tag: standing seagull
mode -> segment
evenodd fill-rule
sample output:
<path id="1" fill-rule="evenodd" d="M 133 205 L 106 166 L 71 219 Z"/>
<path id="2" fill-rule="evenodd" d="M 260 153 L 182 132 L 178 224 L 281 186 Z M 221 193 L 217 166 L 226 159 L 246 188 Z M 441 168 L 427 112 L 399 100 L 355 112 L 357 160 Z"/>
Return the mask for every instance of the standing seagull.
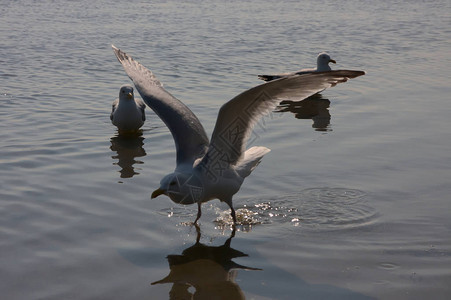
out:
<path id="1" fill-rule="evenodd" d="M 112 124 L 118 127 L 119 133 L 133 133 L 138 131 L 140 127 L 144 125 L 145 119 L 145 104 L 142 100 L 134 98 L 133 87 L 129 85 L 125 85 L 120 88 L 119 98 L 114 101 L 112 105 L 112 111 L 110 117 Z"/>
<path id="2" fill-rule="evenodd" d="M 337 71 L 291 76 L 260 85 L 243 92 L 226 103 L 220 109 L 210 143 L 203 127 L 198 119 L 190 109 L 164 89 L 162 85 L 151 71 L 117 48 L 112 46 L 116 56 L 146 103 L 165 123 L 171 132 L 175 142 L 176 150 L 176 167 L 173 173 L 167 175 L 161 180 L 159 188 L 152 193 L 151 199 L 165 193 L 175 203 L 188 204 L 198 203 L 198 213 L 194 223 L 201 217 L 201 203 L 214 199 L 218 199 L 229 205 L 234 224 L 236 224 L 236 217 L 232 202 L 233 195 L 238 192 L 244 179 L 253 171 L 264 155 L 271 150 L 265 147 L 255 146 L 246 150 L 246 145 L 254 125 L 262 116 L 272 111 L 281 100 L 288 99 L 302 100 L 324 89 L 358 76 L 366 74 L 362 71 Z"/>
<path id="3" fill-rule="evenodd" d="M 258 75 L 258 78 L 265 81 L 271 81 L 275 79 L 292 75 L 298 75 L 311 73 L 318 72 L 322 72 L 331 71 L 331 66 L 330 68 L 329 63 L 336 63 L 336 61 L 330 58 L 328 54 L 323 52 L 318 55 L 317 60 L 317 67 L 312 69 L 303 69 L 299 71 L 295 72 L 278 74 L 270 75 Z"/>

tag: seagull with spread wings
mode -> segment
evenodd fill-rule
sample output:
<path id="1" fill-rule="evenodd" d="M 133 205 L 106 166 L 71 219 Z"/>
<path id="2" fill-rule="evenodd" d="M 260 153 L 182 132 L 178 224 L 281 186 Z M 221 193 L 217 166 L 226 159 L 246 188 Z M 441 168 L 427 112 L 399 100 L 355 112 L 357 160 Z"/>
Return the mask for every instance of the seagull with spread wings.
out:
<path id="1" fill-rule="evenodd" d="M 121 50 L 112 45 L 116 56 L 145 102 L 163 121 L 169 129 L 175 142 L 176 150 L 176 167 L 174 171 L 163 178 L 160 183 L 160 187 L 152 193 L 151 198 L 164 194 L 176 203 L 187 204 L 197 203 L 198 209 L 195 225 L 201 216 L 201 204 L 210 200 L 217 199 L 229 205 L 234 225 L 236 224 L 236 216 L 231 199 L 239 190 L 244 180 L 255 168 L 270 149 L 260 146 L 254 146 L 246 150 L 246 145 L 255 123 L 262 117 L 274 109 L 280 101 L 289 99 L 299 101 L 327 88 L 365 74 L 363 71 L 342 70 L 290 76 L 259 85 L 243 92 L 226 103 L 220 108 L 215 127 L 210 142 L 203 127 L 198 119 L 188 107 L 164 89 L 162 85 L 152 72 Z"/>

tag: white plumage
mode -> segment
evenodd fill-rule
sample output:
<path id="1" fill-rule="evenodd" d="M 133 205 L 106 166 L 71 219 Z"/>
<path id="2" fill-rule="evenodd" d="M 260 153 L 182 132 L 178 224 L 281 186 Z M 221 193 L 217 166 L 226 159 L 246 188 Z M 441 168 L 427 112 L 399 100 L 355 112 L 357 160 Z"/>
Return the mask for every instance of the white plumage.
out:
<path id="1" fill-rule="evenodd" d="M 112 110 L 110 115 L 111 123 L 117 127 L 120 133 L 132 133 L 138 131 L 143 125 L 145 121 L 145 104 L 142 100 L 134 98 L 133 87 L 129 85 L 125 85 L 120 88 L 119 94 L 119 98 L 114 101 L 112 105 Z"/>

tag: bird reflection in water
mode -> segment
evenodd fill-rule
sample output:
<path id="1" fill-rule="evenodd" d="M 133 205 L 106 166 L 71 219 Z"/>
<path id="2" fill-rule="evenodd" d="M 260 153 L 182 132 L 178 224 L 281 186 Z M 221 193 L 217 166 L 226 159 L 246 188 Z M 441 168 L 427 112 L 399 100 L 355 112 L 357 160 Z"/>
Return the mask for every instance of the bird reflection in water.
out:
<path id="1" fill-rule="evenodd" d="M 321 94 L 316 94 L 301 101 L 294 101 L 286 100 L 281 102 L 277 108 L 276 112 L 292 112 L 297 119 L 312 119 L 313 123 L 312 127 L 317 131 L 331 131 L 330 122 L 331 116 L 329 112 L 330 100 L 323 98 Z"/>
<path id="2" fill-rule="evenodd" d="M 121 135 L 115 136 L 111 138 L 111 144 L 110 149 L 118 154 L 111 157 L 119 161 L 113 164 L 121 167 L 120 174 L 120 178 L 130 178 L 140 173 L 135 171 L 134 164 L 143 164 L 143 162 L 135 159 L 135 158 L 140 157 L 144 157 L 146 153 L 143 147 L 144 143 L 143 144 L 144 138 L 141 131 L 137 135 Z"/>
<path id="3" fill-rule="evenodd" d="M 196 243 L 192 246 L 184 250 L 181 255 L 168 255 L 167 258 L 169 263 L 170 271 L 169 275 L 162 279 L 151 284 L 173 283 L 173 285 L 169 293 L 169 299 L 245 299 L 244 295 L 239 286 L 234 280 L 237 274 L 237 269 L 254 270 L 262 270 L 241 265 L 232 261 L 233 258 L 249 256 L 240 251 L 234 249 L 230 246 L 232 238 L 236 235 L 234 229 L 231 235 L 222 246 L 208 246 L 200 243 L 201 234 L 200 229 L 196 224 L 197 236 Z M 190 287 L 196 288 L 194 292 L 189 291 Z"/>

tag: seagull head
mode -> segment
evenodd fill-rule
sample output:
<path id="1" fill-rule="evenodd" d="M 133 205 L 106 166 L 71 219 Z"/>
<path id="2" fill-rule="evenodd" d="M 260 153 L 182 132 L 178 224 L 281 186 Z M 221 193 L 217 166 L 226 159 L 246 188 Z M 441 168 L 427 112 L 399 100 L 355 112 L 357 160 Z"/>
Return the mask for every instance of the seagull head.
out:
<path id="1" fill-rule="evenodd" d="M 168 196 L 173 202 L 183 204 L 191 204 L 196 203 L 200 201 L 202 202 L 202 198 L 204 191 L 201 181 L 198 176 L 194 173 L 189 173 L 175 172 L 165 176 L 160 183 L 160 187 L 154 191 L 151 195 L 152 199 L 157 197 L 163 194 Z"/>
<path id="2" fill-rule="evenodd" d="M 120 88 L 119 97 L 120 100 L 133 100 L 134 98 L 133 91 L 133 87 L 129 85 L 125 85 Z"/>
<path id="3" fill-rule="evenodd" d="M 323 52 L 319 54 L 317 58 L 317 70 L 318 72 L 325 71 L 330 71 L 331 69 L 329 65 L 329 63 L 333 63 L 336 64 L 336 61 L 332 59 L 331 58 L 327 53 Z"/>

